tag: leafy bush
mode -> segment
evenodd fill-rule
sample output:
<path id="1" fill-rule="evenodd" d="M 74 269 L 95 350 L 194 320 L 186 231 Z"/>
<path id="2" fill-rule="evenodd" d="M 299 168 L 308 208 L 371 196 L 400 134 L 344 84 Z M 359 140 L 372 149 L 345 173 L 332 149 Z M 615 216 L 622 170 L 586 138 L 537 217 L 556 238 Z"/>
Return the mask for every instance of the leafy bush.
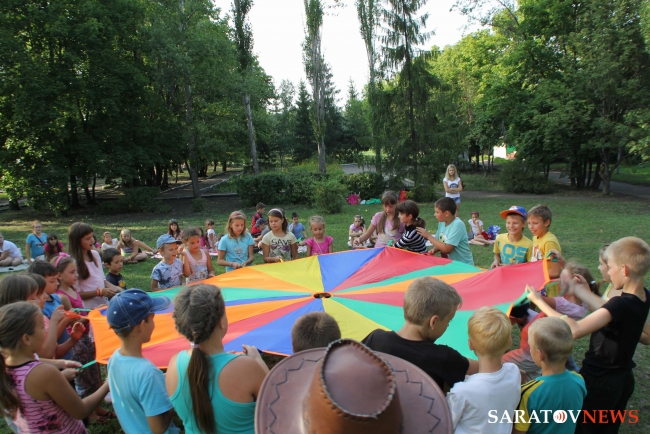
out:
<path id="1" fill-rule="evenodd" d="M 435 202 L 439 198 L 435 188 L 433 185 L 427 184 L 429 185 L 421 185 L 413 189 L 409 193 L 409 199 L 418 202 Z"/>
<path id="2" fill-rule="evenodd" d="M 545 194 L 551 193 L 555 190 L 555 186 L 542 172 L 543 170 L 541 166 L 524 160 L 516 160 L 502 165 L 499 180 L 505 192 L 514 193 Z"/>
<path id="3" fill-rule="evenodd" d="M 160 189 L 157 187 L 137 187 L 135 188 L 129 188 L 124 190 L 124 195 L 118 199 L 116 207 L 119 212 L 126 213 L 149 213 L 157 211 L 159 204 L 158 198 L 160 194 Z"/>
<path id="4" fill-rule="evenodd" d="M 237 179 L 236 183 L 237 193 L 246 206 L 254 206 L 260 202 L 268 204 L 287 203 L 283 193 L 287 186 L 287 178 L 285 174 L 279 173 L 265 173 L 258 175 L 242 176 Z"/>
<path id="5" fill-rule="evenodd" d="M 379 198 L 386 188 L 386 182 L 381 174 L 374 172 L 365 172 L 361 173 L 341 175 L 340 180 L 346 189 L 348 194 L 351 193 L 358 193 L 362 199 Z"/>
<path id="6" fill-rule="evenodd" d="M 191 204 L 192 208 L 192 212 L 197 213 L 198 213 L 202 212 L 205 208 L 205 203 L 206 203 L 205 199 L 201 198 L 196 198 L 192 200 Z"/>
<path id="7" fill-rule="evenodd" d="M 106 200 L 99 203 L 99 204 L 95 209 L 98 214 L 103 215 L 113 215 L 119 213 L 118 206 L 118 200 Z"/>
<path id="8" fill-rule="evenodd" d="M 302 172 L 294 172 L 286 174 L 286 189 L 283 202 L 293 204 L 304 204 L 311 205 L 313 202 L 313 191 L 315 183 L 328 180 L 329 174 Z"/>
<path id="9" fill-rule="evenodd" d="M 347 191 L 345 187 L 336 179 L 331 179 L 325 181 L 315 182 L 313 190 L 313 200 L 316 207 L 325 214 L 336 214 L 342 212 L 345 201 L 344 197 Z"/>

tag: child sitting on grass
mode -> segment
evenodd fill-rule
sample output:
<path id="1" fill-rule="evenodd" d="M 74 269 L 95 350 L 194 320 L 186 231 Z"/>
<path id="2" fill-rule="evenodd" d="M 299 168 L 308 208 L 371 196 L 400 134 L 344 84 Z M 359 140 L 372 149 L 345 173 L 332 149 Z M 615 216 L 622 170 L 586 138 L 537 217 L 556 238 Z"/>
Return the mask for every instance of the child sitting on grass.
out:
<path id="1" fill-rule="evenodd" d="M 167 432 L 173 417 L 173 406 L 167 395 L 163 373 L 148 360 L 143 357 L 142 345 L 150 341 L 155 326 L 154 321 L 155 312 L 163 310 L 170 305 L 170 300 L 166 297 L 151 298 L 147 293 L 138 289 L 130 289 L 119 293 L 111 299 L 107 311 L 107 322 L 120 339 L 121 345 L 109 359 L 108 370 L 108 382 L 112 391 L 113 405 L 121 426 L 126 434 L 153 433 Z"/>
<path id="2" fill-rule="evenodd" d="M 513 206 L 506 210 L 502 211 L 500 215 L 506 222 L 507 233 L 497 235 L 494 244 L 494 261 L 490 267 L 493 268 L 504 265 L 518 264 L 531 261 L 533 244 L 531 240 L 523 235 L 523 231 L 526 224 L 527 214 L 526 210 L 522 207 L 518 206 Z"/>
<path id="3" fill-rule="evenodd" d="M 512 424 L 489 424 L 489 412 L 496 410 L 499 416 L 506 412 L 513 418 L 515 408 L 519 402 L 521 386 L 521 376 L 518 367 L 511 363 L 502 363 L 501 359 L 503 355 L 512 344 L 510 321 L 504 313 L 493 307 L 482 307 L 473 313 L 468 322 L 469 348 L 477 355 L 479 367 L 478 373 L 470 376 L 465 381 L 456 383 L 447 396 L 455 434 L 480 432 L 486 434 L 504 432 L 510 433 Z"/>
<path id="4" fill-rule="evenodd" d="M 438 345 L 434 342 L 443 335 L 463 300 L 453 287 L 439 280 L 428 277 L 422 277 L 413 281 L 405 292 L 403 305 L 405 324 L 398 332 L 378 329 L 370 333 L 362 342 L 373 350 L 387 353 L 413 363 L 432 377 L 444 392 L 458 382 L 463 381 L 466 375 L 471 375 L 479 371 L 478 361 L 468 359 L 452 348 L 445 345 Z"/>
<path id="5" fill-rule="evenodd" d="M 522 412 L 524 417 L 515 419 L 513 434 L 526 433 L 530 434 L 543 433 L 572 434 L 584 424 L 576 424 L 568 414 L 564 423 L 556 423 L 553 414 L 558 410 L 568 411 L 572 414 L 578 414 L 583 405 L 583 400 L 587 392 L 585 388 L 585 382 L 579 374 L 566 370 L 565 366 L 573 348 L 573 338 L 570 327 L 559 318 L 541 318 L 533 323 L 530 328 L 530 349 L 533 360 L 540 367 L 542 376 L 521 386 L 521 397 L 517 410 Z M 550 417 L 545 417 L 544 412 L 550 412 Z"/>
<path id="6" fill-rule="evenodd" d="M 331 342 L 341 339 L 341 332 L 338 324 L 332 316 L 324 312 L 311 312 L 302 316 L 295 322 L 291 332 L 293 353 L 315 348 L 328 347 Z"/>
<path id="7" fill-rule="evenodd" d="M 644 240 L 634 237 L 625 237 L 611 244 L 606 251 L 608 270 L 614 288 L 622 288 L 622 295 L 610 298 L 607 302 L 590 292 L 585 281 L 571 286 L 571 291 L 579 298 L 586 301 L 589 306 L 602 306 L 584 319 L 576 321 L 558 313 L 547 304 L 532 287 L 528 287 L 528 298 L 549 316 L 558 317 L 567 322 L 575 339 L 591 334 L 589 348 L 585 355 L 581 371 L 587 390 L 587 395 L 582 408 L 589 411 L 604 410 L 624 411 L 634 390 L 633 357 L 643 331 L 650 308 L 650 293 L 644 287 L 644 278 L 650 268 L 650 247 Z M 577 432 L 617 432 L 621 421 L 617 419 L 608 424 L 594 424 L 587 418 L 586 423 L 578 425 Z"/>
<path id="8" fill-rule="evenodd" d="M 443 257 L 448 257 L 453 260 L 463 262 L 474 266 L 473 256 L 470 250 L 464 223 L 456 216 L 456 204 L 453 199 L 446 197 L 439 200 L 435 203 L 435 216 L 439 223 L 437 232 L 434 238 L 425 228 L 417 228 L 417 232 L 433 244 L 432 255 L 440 251 Z"/>
<path id="9" fill-rule="evenodd" d="M 471 218 L 468 222 L 471 230 L 471 238 L 469 241 L 470 244 L 477 245 L 486 246 L 490 244 L 494 244 L 494 240 L 488 240 L 486 237 L 486 233 L 484 230 L 483 222 L 479 218 L 479 211 L 472 211 Z"/>
<path id="10" fill-rule="evenodd" d="M 178 248 L 181 241 L 177 240 L 172 236 L 168 234 L 164 234 L 159 237 L 157 241 L 157 248 L 163 259 L 153 268 L 151 276 L 151 282 L 150 291 L 157 291 L 163 289 L 167 289 L 181 285 L 181 277 L 183 274 L 183 262 L 178 258 Z"/>
<path id="11" fill-rule="evenodd" d="M 107 281 L 123 290 L 127 288 L 126 282 L 121 274 L 121 271 L 123 267 L 123 259 L 119 250 L 112 248 L 108 248 L 102 254 L 102 258 L 103 262 L 108 269 L 108 272 L 106 276 Z"/>

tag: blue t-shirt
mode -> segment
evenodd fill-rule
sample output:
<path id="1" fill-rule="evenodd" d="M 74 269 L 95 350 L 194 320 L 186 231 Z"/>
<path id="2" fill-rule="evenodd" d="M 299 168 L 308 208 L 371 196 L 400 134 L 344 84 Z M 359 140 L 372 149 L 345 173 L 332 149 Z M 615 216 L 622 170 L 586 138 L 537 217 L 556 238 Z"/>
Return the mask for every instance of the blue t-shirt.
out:
<path id="1" fill-rule="evenodd" d="M 289 225 L 288 230 L 292 232 L 297 239 L 302 238 L 302 234 L 305 230 L 305 228 L 302 223 L 299 222 L 296 226 L 292 223 Z"/>
<path id="2" fill-rule="evenodd" d="M 47 242 L 47 234 L 43 233 L 38 237 L 32 233 L 27 237 L 26 242 L 30 247 L 30 254 L 33 259 L 39 256 L 44 255 L 44 247 Z"/>
<path id="3" fill-rule="evenodd" d="M 57 294 L 50 294 L 51 300 L 46 300 L 42 312 L 48 319 L 51 318 L 53 312 L 56 308 L 62 304 L 60 299 Z M 67 329 L 64 329 L 61 334 L 57 339 L 57 343 L 62 344 L 66 342 L 70 337 L 68 333 Z M 72 356 L 72 348 L 67 353 L 59 358 L 67 360 L 71 360 Z"/>
<path id="4" fill-rule="evenodd" d="M 225 259 L 229 262 L 236 262 L 241 264 L 245 262 L 249 259 L 249 246 L 254 245 L 254 241 L 251 235 L 247 231 L 242 238 L 232 238 L 228 235 L 223 236 L 220 240 L 218 246 L 218 250 L 225 251 Z M 234 267 L 226 266 L 226 272 L 234 270 Z"/>
<path id="5" fill-rule="evenodd" d="M 466 263 L 470 265 L 474 265 L 472 254 L 469 247 L 466 228 L 464 224 L 457 216 L 448 227 L 445 222 L 439 222 L 436 238 L 440 241 L 456 247 L 448 255 L 450 259 Z"/>
<path id="6" fill-rule="evenodd" d="M 565 371 L 564 373 L 546 376 L 541 376 L 521 386 L 521 398 L 517 410 L 524 410 L 524 422 L 514 423 L 514 429 L 531 434 L 574 434 L 576 424 L 568 413 L 570 409 L 574 416 L 582 409 L 584 398 L 587 394 L 584 380 L 577 372 Z M 557 410 L 563 410 L 567 412 L 567 420 L 563 423 L 556 423 L 553 419 L 553 413 Z M 530 420 L 534 413 L 540 423 Z M 577 420 L 582 420 L 581 415 Z"/>
<path id="7" fill-rule="evenodd" d="M 172 287 L 181 285 L 181 276 L 183 273 L 183 265 L 181 260 L 175 259 L 172 264 L 166 264 L 164 260 L 158 263 L 152 270 L 151 279 L 158 281 L 158 287 L 162 289 L 170 288 Z"/>
<path id="8" fill-rule="evenodd" d="M 174 408 L 168 396 L 164 377 L 161 371 L 148 360 L 144 358 L 125 356 L 121 355 L 118 348 L 109 359 L 108 368 L 108 380 L 113 402 L 113 407 L 123 431 L 127 434 L 151 433 L 148 423 L 146 418 L 162 414 Z"/>

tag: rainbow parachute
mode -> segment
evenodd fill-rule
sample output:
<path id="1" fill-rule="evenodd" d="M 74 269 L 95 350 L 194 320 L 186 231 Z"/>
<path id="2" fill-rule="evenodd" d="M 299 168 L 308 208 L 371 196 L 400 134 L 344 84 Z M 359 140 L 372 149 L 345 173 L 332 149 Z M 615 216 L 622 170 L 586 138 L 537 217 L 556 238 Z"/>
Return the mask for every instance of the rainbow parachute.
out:
<path id="1" fill-rule="evenodd" d="M 463 305 L 438 343 L 447 344 L 467 356 L 473 356 L 467 345 L 467 320 L 474 310 L 484 306 L 493 306 L 505 312 L 509 306 L 523 291 L 527 284 L 539 289 L 549 281 L 544 261 L 497 268 L 489 271 L 447 259 L 417 254 L 393 248 L 356 250 L 306 258 L 290 262 L 253 266 L 226 273 L 204 281 L 222 288 L 225 300 L 229 326 L 224 342 L 226 350 L 241 351 L 241 344 L 253 345 L 265 352 L 282 355 L 292 354 L 290 333 L 293 323 L 303 314 L 315 311 L 324 311 L 336 318 L 344 337 L 360 340 L 376 328 L 398 330 L 404 323 L 402 307 L 404 292 L 414 279 L 424 276 L 430 276 L 446 282 L 455 287 L 463 299 Z M 157 366 L 165 369 L 172 355 L 190 347 L 190 343 L 176 332 L 172 316 L 173 306 L 155 316 L 155 329 L 150 342 L 144 345 L 143 354 Z M 105 363 L 121 343 L 106 322 L 105 307 L 93 310 L 89 315 L 95 336 L 98 362 Z M 174 298 L 181 288 L 151 293 L 151 295 Z"/>

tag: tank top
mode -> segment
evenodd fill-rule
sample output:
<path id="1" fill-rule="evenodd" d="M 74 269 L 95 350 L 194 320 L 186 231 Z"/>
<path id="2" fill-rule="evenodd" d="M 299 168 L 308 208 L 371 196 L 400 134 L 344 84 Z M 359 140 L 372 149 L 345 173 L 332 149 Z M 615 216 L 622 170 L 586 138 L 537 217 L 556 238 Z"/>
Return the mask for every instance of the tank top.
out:
<path id="1" fill-rule="evenodd" d="M 198 249 L 201 255 L 201 260 L 196 260 L 189 251 L 186 251 L 186 257 L 188 261 L 190 268 L 190 275 L 187 279 L 188 283 L 192 281 L 203 280 L 208 278 L 207 255 L 202 249 Z"/>
<path id="2" fill-rule="evenodd" d="M 209 356 L 213 373 L 210 377 L 212 380 L 209 388 L 213 410 L 216 421 L 217 433 L 222 434 L 232 434 L 239 433 L 254 434 L 254 417 L 256 402 L 240 403 L 232 401 L 225 397 L 220 390 L 218 384 L 219 375 L 223 367 L 238 356 L 230 353 L 219 353 Z M 190 355 L 187 351 L 183 351 L 178 354 L 177 360 L 178 380 L 177 389 L 170 398 L 176 412 L 183 422 L 187 434 L 200 433 L 195 420 L 192 407 L 189 386 L 187 379 L 187 369 L 190 359 Z"/>
<path id="3" fill-rule="evenodd" d="M 29 396 L 25 389 L 25 379 L 34 367 L 38 366 L 41 362 L 34 360 L 19 366 L 14 367 L 8 366 L 7 371 L 11 379 L 21 404 L 16 416 L 15 423 L 21 433 L 64 433 L 68 434 L 87 433 L 82 421 L 74 419 L 69 415 L 56 403 L 53 400 L 41 401 L 36 400 Z"/>

